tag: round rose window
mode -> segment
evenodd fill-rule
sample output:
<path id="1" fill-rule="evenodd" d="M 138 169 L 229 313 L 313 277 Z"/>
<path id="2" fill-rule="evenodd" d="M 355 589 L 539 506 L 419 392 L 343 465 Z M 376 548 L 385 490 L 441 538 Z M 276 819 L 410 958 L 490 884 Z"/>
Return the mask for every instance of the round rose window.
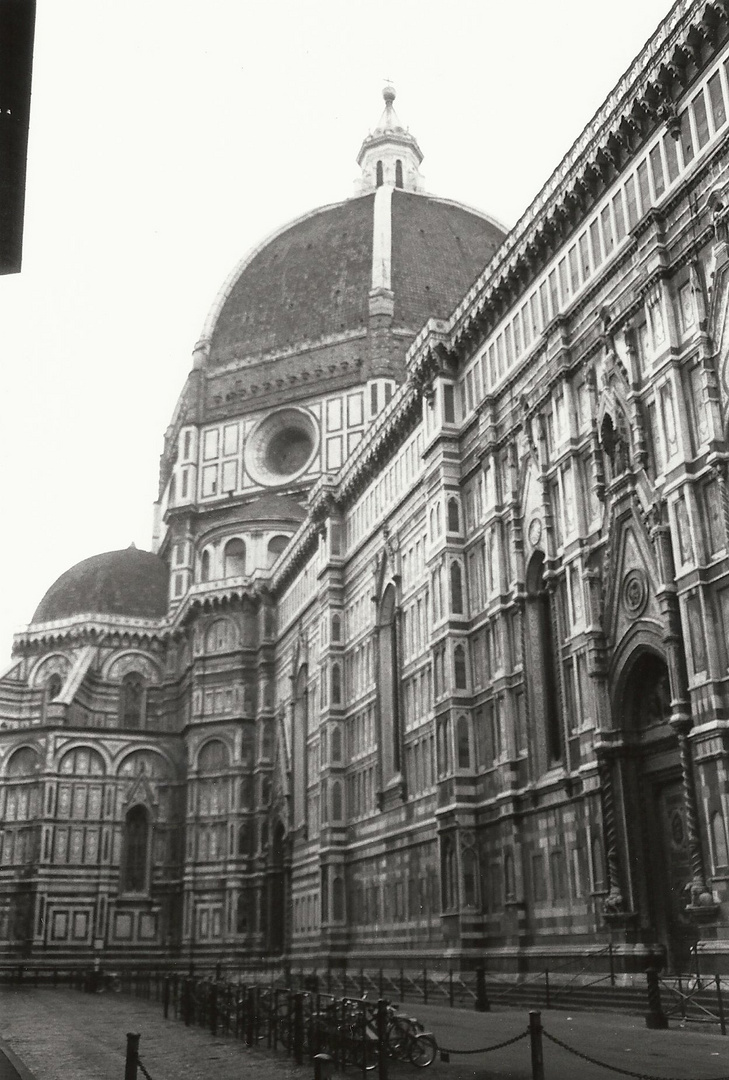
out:
<path id="1" fill-rule="evenodd" d="M 318 446 L 318 431 L 311 416 L 302 410 L 290 408 L 277 411 L 259 422 L 248 439 L 245 456 L 247 470 L 255 482 L 269 486 L 286 482 L 303 473 L 314 457 Z"/>

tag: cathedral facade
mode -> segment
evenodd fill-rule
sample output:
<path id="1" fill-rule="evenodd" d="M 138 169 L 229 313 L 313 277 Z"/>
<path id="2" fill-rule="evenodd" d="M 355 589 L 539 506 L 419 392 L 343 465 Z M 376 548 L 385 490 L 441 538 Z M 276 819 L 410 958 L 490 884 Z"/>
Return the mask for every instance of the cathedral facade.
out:
<path id="1" fill-rule="evenodd" d="M 164 442 L 153 553 L 129 549 L 93 557 L 68 570 L 45 594 L 0 684 L 0 956 L 63 962 L 251 961 L 267 955 L 304 963 L 439 963 L 523 972 L 611 944 L 619 967 L 639 972 L 651 957 L 680 970 L 695 946 L 705 966 L 726 971 L 729 942 L 729 722 L 729 326 L 729 4 L 679 0 L 510 233 L 483 213 L 424 193 L 419 145 L 397 119 L 389 86 L 380 123 L 361 145 L 358 194 L 289 224 L 241 260 L 215 299 Z"/>

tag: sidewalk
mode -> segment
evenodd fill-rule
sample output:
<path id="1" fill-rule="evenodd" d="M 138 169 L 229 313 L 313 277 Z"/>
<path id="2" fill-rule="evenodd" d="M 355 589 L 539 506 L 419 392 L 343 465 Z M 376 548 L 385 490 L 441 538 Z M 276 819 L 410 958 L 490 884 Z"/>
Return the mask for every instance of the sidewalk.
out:
<path id="1" fill-rule="evenodd" d="M 0 1036 L 38 1080 L 123 1080 L 127 1031 L 140 1032 L 140 1058 L 154 1080 L 311 1080 L 313 1065 L 296 1068 L 285 1055 L 249 1049 L 228 1036 L 213 1037 L 208 1031 L 163 1018 L 161 1004 L 115 994 L 89 995 L 68 989 L 0 989 Z M 681 1028 L 676 1022 L 668 1032 L 646 1030 L 642 1017 L 544 1010 L 542 1017 L 544 1029 L 577 1049 L 614 1066 L 653 1077 L 701 1080 L 729 1077 L 729 1037 L 722 1037 L 716 1029 Z M 483 1014 L 439 1006 L 405 1005 L 404 1012 L 417 1016 L 436 1036 L 440 1045 L 460 1049 L 478 1048 L 504 1040 L 527 1029 L 527 1011 L 512 1009 Z M 531 1079 L 529 1039 L 523 1039 L 511 1047 L 488 1054 L 452 1057 L 449 1064 L 436 1061 L 426 1074 L 428 1080 L 527 1080 Z M 610 1080 L 619 1074 L 589 1064 L 544 1040 L 545 1080 Z M 398 1080 L 418 1073 L 405 1066 L 389 1071 Z M 345 1076 L 357 1077 L 356 1070 L 348 1069 Z"/>

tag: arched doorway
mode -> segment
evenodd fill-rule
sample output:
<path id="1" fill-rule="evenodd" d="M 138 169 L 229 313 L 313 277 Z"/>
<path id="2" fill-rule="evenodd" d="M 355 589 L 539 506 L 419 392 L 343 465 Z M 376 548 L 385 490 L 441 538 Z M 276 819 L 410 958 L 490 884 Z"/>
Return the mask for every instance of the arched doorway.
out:
<path id="1" fill-rule="evenodd" d="M 677 737 L 671 726 L 671 692 L 668 668 L 663 657 L 646 648 L 638 654 L 630 667 L 621 697 L 627 740 L 635 749 L 632 799 L 636 812 L 633 816 L 627 806 L 631 869 L 642 923 L 655 944 L 664 948 L 668 967 L 686 971 L 692 935 L 691 923 L 684 912 L 688 898 L 687 887 L 692 878 L 685 803 Z"/>
<path id="2" fill-rule="evenodd" d="M 280 955 L 286 950 L 286 914 L 288 902 L 287 874 L 285 864 L 285 832 L 283 824 L 278 820 L 273 828 L 269 881 L 269 950 L 272 955 Z"/>

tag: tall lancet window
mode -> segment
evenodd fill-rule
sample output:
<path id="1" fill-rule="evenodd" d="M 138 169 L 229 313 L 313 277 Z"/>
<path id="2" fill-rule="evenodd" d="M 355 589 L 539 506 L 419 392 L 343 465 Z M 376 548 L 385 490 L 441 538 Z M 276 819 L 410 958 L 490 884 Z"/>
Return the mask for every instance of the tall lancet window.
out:
<path id="1" fill-rule="evenodd" d="M 552 621 L 552 601 L 544 580 L 544 553 L 537 551 L 532 557 L 527 570 L 527 596 L 526 611 L 529 657 L 529 690 L 531 697 L 531 711 L 535 724 L 535 741 L 539 767 L 542 772 L 562 760 L 562 746 L 555 645 Z"/>
<path id="2" fill-rule="evenodd" d="M 403 172 L 402 161 L 398 159 L 396 162 L 396 178 L 395 183 L 397 188 L 403 188 Z"/>
<path id="3" fill-rule="evenodd" d="M 400 772 L 401 766 L 399 690 L 399 671 L 396 594 L 394 585 L 390 584 L 385 590 L 380 605 L 378 632 L 378 675 L 382 779 L 384 787 Z"/>
<path id="4" fill-rule="evenodd" d="M 148 884 L 149 817 L 146 809 L 140 805 L 136 805 L 127 812 L 124 830 L 124 850 L 122 866 L 122 891 L 139 893 L 147 891 Z"/>
<path id="5" fill-rule="evenodd" d="M 292 745 L 293 749 L 293 815 L 294 829 L 306 825 L 307 762 L 308 714 L 308 675 L 306 666 L 302 666 L 296 678 L 294 692 Z"/>
<path id="6" fill-rule="evenodd" d="M 383 185 L 384 181 L 383 169 L 383 165 L 382 161 L 378 161 L 376 167 L 376 186 L 379 187 Z"/>

